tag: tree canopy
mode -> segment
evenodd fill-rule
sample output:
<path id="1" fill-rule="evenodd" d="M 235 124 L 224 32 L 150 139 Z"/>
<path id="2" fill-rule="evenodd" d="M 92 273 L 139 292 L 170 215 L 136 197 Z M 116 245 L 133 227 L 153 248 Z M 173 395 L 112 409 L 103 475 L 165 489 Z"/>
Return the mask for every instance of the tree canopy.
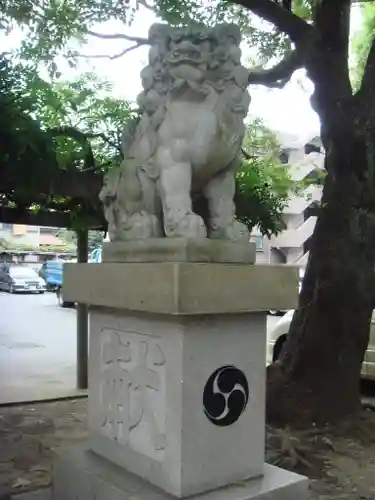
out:
<path id="1" fill-rule="evenodd" d="M 71 212 L 72 217 L 80 212 L 82 207 L 77 206 L 77 199 L 63 198 L 54 192 L 53 187 L 58 171 L 85 171 L 100 172 L 114 164 L 120 162 L 120 142 L 121 128 L 132 115 L 130 103 L 111 97 L 109 84 L 98 80 L 93 74 L 83 74 L 73 82 L 60 81 L 52 83 L 41 78 L 35 67 L 22 61 L 17 63 L 10 57 L 3 54 L 0 59 L 1 86 L 0 93 L 0 109 L 2 117 L 0 128 L 0 176 L 2 183 L 2 206 L 6 207 L 31 208 L 35 210 L 42 208 Z M 51 186 L 51 192 L 40 192 L 40 184 Z"/>
<path id="2" fill-rule="evenodd" d="M 27 34 L 20 48 L 22 56 L 30 59 L 48 62 L 51 66 L 56 55 L 64 54 L 73 66 L 77 52 L 77 44 L 69 43 L 73 41 L 82 43 L 92 36 L 107 39 L 117 38 L 123 41 L 124 47 L 121 56 L 131 49 L 147 43 L 144 38 L 129 36 L 124 31 L 118 34 L 110 33 L 98 33 L 92 29 L 99 25 L 115 21 L 126 29 L 143 10 L 150 10 L 160 19 L 176 26 L 181 25 L 201 24 L 210 25 L 223 21 L 235 22 L 239 24 L 245 37 L 256 50 L 260 62 L 267 58 L 283 55 L 285 51 L 290 49 L 290 43 L 283 33 L 271 26 L 264 26 L 245 8 L 227 0 L 222 1 L 184 0 L 180 2 L 173 0 L 157 0 L 151 4 L 145 0 L 118 1 L 84 0 L 77 2 L 73 0 L 65 0 L 64 2 L 52 1 L 42 5 L 36 0 L 23 1 L 15 0 L 5 0 L 2 23 L 8 31 L 17 26 L 21 27 Z M 309 2 L 299 0 L 299 10 L 304 16 L 309 9 Z"/>

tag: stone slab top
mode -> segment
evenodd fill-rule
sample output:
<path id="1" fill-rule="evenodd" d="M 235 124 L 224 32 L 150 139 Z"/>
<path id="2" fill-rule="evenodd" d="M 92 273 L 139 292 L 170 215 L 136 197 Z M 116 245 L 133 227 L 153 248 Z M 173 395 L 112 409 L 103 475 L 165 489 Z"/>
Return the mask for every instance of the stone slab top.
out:
<path id="1" fill-rule="evenodd" d="M 200 238 L 153 238 L 149 239 L 120 242 L 114 242 L 104 243 L 102 249 L 102 256 L 103 262 L 121 263 L 130 262 L 178 262 L 221 263 L 254 264 L 256 257 L 256 250 L 254 242 L 234 242 L 216 239 Z"/>
<path id="2" fill-rule="evenodd" d="M 298 268 L 284 265 L 250 265 L 195 263 L 121 263 L 81 264 L 66 263 L 64 267 L 64 279 L 63 292 L 65 300 L 83 303 L 94 306 L 160 314 L 178 315 L 223 314 L 267 311 L 272 309 L 283 310 L 295 308 L 298 300 Z"/>

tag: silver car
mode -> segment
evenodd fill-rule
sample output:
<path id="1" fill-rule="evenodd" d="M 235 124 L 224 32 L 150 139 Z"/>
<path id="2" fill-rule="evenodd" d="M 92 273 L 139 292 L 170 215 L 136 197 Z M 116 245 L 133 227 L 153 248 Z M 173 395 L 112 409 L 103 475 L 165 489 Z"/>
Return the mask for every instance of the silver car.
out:
<path id="1" fill-rule="evenodd" d="M 10 293 L 25 292 L 36 293 L 43 294 L 46 290 L 46 284 L 44 279 L 40 278 L 36 272 L 30 267 L 19 265 L 10 265 L 2 264 L 0 267 L 0 289 L 7 291 Z"/>

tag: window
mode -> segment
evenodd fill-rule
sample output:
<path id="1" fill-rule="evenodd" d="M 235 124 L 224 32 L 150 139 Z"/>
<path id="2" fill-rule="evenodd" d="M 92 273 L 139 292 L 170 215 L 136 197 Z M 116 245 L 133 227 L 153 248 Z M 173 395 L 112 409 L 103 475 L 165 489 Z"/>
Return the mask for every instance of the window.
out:
<path id="1" fill-rule="evenodd" d="M 289 155 L 286 151 L 282 151 L 280 154 L 279 159 L 280 157 L 280 162 L 283 164 L 287 164 L 289 160 Z"/>
<path id="2" fill-rule="evenodd" d="M 37 226 L 33 226 L 29 225 L 28 227 L 27 225 L 27 233 L 38 233 L 39 231 L 39 227 Z"/>
<path id="3" fill-rule="evenodd" d="M 307 143 L 304 148 L 305 152 L 306 155 L 312 153 L 316 152 L 319 153 L 321 152 L 321 147 L 314 144 Z"/>
<path id="4" fill-rule="evenodd" d="M 256 251 L 258 252 L 263 251 L 264 245 L 264 237 L 261 235 L 251 235 L 250 237 L 250 241 L 255 243 L 256 245 Z"/>
<path id="5" fill-rule="evenodd" d="M 58 229 L 59 228 L 56 228 L 47 226 L 45 227 L 40 227 L 40 234 L 54 235 L 57 233 Z"/>
<path id="6" fill-rule="evenodd" d="M 25 267 L 10 267 L 9 270 L 9 275 L 13 278 L 18 279 L 16 278 L 21 279 L 36 278 L 37 276 L 36 272 L 31 268 Z"/>

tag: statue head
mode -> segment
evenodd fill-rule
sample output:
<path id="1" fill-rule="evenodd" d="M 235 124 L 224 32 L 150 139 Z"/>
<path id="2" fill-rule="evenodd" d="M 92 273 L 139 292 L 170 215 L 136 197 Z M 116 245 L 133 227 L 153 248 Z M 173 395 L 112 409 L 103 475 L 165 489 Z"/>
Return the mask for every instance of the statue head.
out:
<path id="1" fill-rule="evenodd" d="M 212 92 L 223 93 L 229 84 L 239 84 L 234 71 L 242 68 L 240 60 L 241 52 L 239 46 L 241 39 L 241 33 L 239 27 L 233 24 L 223 23 L 211 28 L 206 28 L 198 25 L 186 27 L 172 27 L 166 24 L 156 23 L 149 28 L 149 38 L 151 45 L 149 53 L 149 65 L 142 71 L 141 76 L 144 91 L 139 98 L 139 105 L 152 116 L 158 109 L 165 108 L 168 98 L 172 100 L 189 97 L 189 100 L 201 100 L 207 96 L 213 96 Z M 242 83 L 242 77 L 240 88 L 245 87 Z"/>

